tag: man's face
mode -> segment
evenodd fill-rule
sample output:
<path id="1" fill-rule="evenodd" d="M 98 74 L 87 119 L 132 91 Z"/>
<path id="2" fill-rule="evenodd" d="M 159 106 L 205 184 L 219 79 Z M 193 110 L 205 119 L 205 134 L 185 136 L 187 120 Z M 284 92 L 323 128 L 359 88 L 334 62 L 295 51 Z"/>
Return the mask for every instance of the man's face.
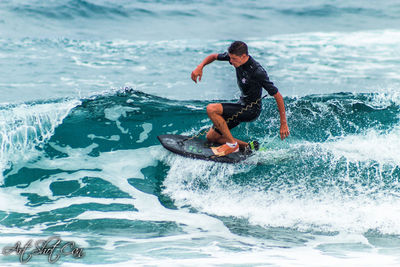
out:
<path id="1" fill-rule="evenodd" d="M 230 62 L 235 68 L 236 68 L 242 65 L 247 62 L 249 56 L 245 54 L 244 54 L 240 56 L 234 54 L 230 54 L 229 52 Z"/>

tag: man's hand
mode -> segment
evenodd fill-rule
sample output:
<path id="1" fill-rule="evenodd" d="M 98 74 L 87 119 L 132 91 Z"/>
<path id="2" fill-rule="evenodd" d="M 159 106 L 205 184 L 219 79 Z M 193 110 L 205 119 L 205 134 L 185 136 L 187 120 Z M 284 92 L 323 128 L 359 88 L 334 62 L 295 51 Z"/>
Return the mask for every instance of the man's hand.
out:
<path id="1" fill-rule="evenodd" d="M 216 60 L 217 60 L 218 56 L 218 54 L 210 54 L 201 62 L 191 74 L 191 79 L 196 83 L 197 83 L 197 79 L 198 77 L 200 82 L 201 81 L 203 69 L 204 67 L 205 66 L 211 63 Z"/>
<path id="2" fill-rule="evenodd" d="M 194 82 L 197 83 L 197 79 L 198 77 L 200 82 L 201 81 L 202 73 L 203 68 L 200 66 L 199 66 L 191 73 L 191 77 Z"/>
<path id="3" fill-rule="evenodd" d="M 280 130 L 280 134 L 281 140 L 283 140 L 290 135 L 290 132 L 287 124 L 285 123 L 283 124 L 281 124 Z"/>

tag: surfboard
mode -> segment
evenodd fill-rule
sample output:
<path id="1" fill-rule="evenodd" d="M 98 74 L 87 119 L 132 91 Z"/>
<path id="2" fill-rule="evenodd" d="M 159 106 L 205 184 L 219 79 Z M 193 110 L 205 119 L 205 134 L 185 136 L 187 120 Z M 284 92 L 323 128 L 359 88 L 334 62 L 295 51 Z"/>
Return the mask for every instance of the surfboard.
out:
<path id="1" fill-rule="evenodd" d="M 211 143 L 206 140 L 198 138 L 188 139 L 191 137 L 180 135 L 169 134 L 165 135 L 161 135 L 157 137 L 164 148 L 174 153 L 187 157 L 197 159 L 219 162 L 228 163 L 236 163 L 241 161 L 249 157 L 252 153 L 245 152 L 240 150 L 239 152 L 229 154 L 221 157 L 217 156 L 212 152 L 211 147 L 215 147 L 221 145 L 219 144 Z"/>

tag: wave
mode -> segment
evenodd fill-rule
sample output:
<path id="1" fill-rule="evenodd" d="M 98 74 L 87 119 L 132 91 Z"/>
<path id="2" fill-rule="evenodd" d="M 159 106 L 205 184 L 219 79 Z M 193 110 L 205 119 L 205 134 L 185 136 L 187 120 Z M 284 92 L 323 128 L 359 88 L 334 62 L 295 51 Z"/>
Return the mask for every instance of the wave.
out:
<path id="1" fill-rule="evenodd" d="M 209 101 L 180 101 L 157 97 L 138 91 L 127 91 L 123 90 L 109 95 L 79 100 L 83 102 L 77 106 L 77 101 L 40 104 L 26 104 L 14 106 L 3 106 L 2 113 L 4 120 L 2 131 L 2 153 L 13 146 L 17 150 L 24 145 L 31 147 L 52 138 L 71 144 L 76 147 L 84 147 L 84 143 L 75 143 L 79 140 L 87 144 L 91 144 L 92 140 L 86 136 L 121 136 L 119 147 L 130 146 L 131 140 L 142 140 L 139 129 L 147 129 L 146 132 L 151 132 L 153 139 L 148 138 L 144 145 L 158 144 L 155 138 L 157 134 L 175 132 L 190 133 L 210 125 L 204 110 Z M 314 142 L 325 143 L 351 136 L 362 136 L 371 131 L 375 131 L 376 135 L 389 134 L 398 126 L 400 109 L 398 105 L 399 101 L 398 94 L 362 94 L 343 93 L 327 95 L 313 95 L 302 97 L 294 97 L 286 99 L 288 121 L 292 132 L 291 142 Z M 263 111 L 259 119 L 255 123 L 241 125 L 234 130 L 239 138 L 277 138 L 279 123 L 275 102 L 270 98 L 263 102 Z M 17 144 L 13 144 L 10 140 L 19 140 Z M 79 127 L 72 127 L 73 123 Z"/>
<path id="2" fill-rule="evenodd" d="M 66 101 L 43 103 L 31 103 L 16 105 L 5 105 L 0 107 L 0 167 L 2 171 L 10 168 L 17 163 L 28 161 L 34 152 L 37 146 L 45 144 L 52 136 L 57 126 L 61 124 L 63 120 L 68 114 L 70 110 L 79 104 L 79 101 L 70 100 Z"/>
<path id="3" fill-rule="evenodd" d="M 246 164 L 217 166 L 211 163 L 194 162 L 178 157 L 167 158 L 166 163 L 170 168 L 164 181 L 164 193 L 170 197 L 179 208 L 189 206 L 199 211 L 225 218 L 229 217 L 245 219 L 252 224 L 268 227 L 284 227 L 306 231 L 366 233 L 371 230 L 387 234 L 400 234 L 400 227 L 397 216 L 400 194 L 399 180 L 400 175 L 399 138 L 400 133 L 398 100 L 381 101 L 382 96 L 374 95 L 335 94 L 320 96 L 309 96 L 298 99 L 287 99 L 288 119 L 292 134 L 287 142 L 282 142 L 272 133 L 279 128 L 279 123 L 268 110 L 273 110 L 273 102 L 264 103 L 264 111 L 260 119 L 251 126 L 242 128 L 243 132 L 259 139 L 267 150 L 259 153 L 251 158 Z M 380 214 L 379 218 L 370 214 Z"/>
<path id="4" fill-rule="evenodd" d="M 133 15 L 144 14 L 152 14 L 151 11 L 144 9 L 137 9 L 127 12 L 122 6 L 109 4 L 95 4 L 89 1 L 81 0 L 71 0 L 64 3 L 60 3 L 56 1 L 32 3 L 17 6 L 11 8 L 12 11 L 20 15 L 24 15 L 36 17 L 43 17 L 53 19 L 60 19 L 62 20 L 78 18 L 80 17 L 85 18 L 103 18 L 126 17 Z"/>
<path id="5" fill-rule="evenodd" d="M 185 133 L 190 133 L 210 125 L 205 109 L 209 101 L 180 101 L 163 98 L 130 89 L 124 89 L 102 95 L 79 100 L 61 101 L 45 103 L 33 103 L 2 106 L 0 111 L 3 118 L 2 130 L 2 153 L 13 146 L 16 150 L 21 149 L 25 145 L 31 147 L 54 138 L 58 140 L 69 138 L 68 142 L 77 147 L 84 147 L 84 144 L 77 144 L 76 140 L 85 141 L 88 145 L 92 140 L 86 136 L 113 136 L 120 135 L 131 140 L 141 140 L 139 128 L 146 128 L 148 132 L 152 132 L 153 139 L 158 134 L 174 132 Z M 375 132 L 377 136 L 393 132 L 399 124 L 400 102 L 399 94 L 393 92 L 364 94 L 342 93 L 323 95 L 311 95 L 303 97 L 287 97 L 286 102 L 287 114 L 291 132 L 291 139 L 297 143 L 304 142 L 325 143 L 352 136 L 362 136 L 371 131 Z M 254 123 L 240 125 L 235 132 L 239 138 L 278 138 L 279 118 L 276 109 L 276 104 L 271 97 L 263 101 L 263 111 L 261 115 Z M 157 143 L 156 139 L 147 140 L 149 146 Z M 130 141 L 125 143 L 120 139 L 123 143 L 118 146 L 129 145 Z M 81 136 L 74 140 L 74 135 Z M 17 144 L 11 141 L 18 140 Z"/>
<path id="6" fill-rule="evenodd" d="M 42 3 L 42 2 L 25 4 L 10 8 L 11 11 L 19 15 L 30 16 L 39 18 L 42 17 L 50 19 L 68 20 L 80 18 L 97 19 L 133 18 L 138 19 L 148 17 L 156 17 L 160 16 L 173 17 L 192 17 L 201 15 L 203 14 L 195 9 L 189 10 L 187 9 L 183 10 L 177 7 L 173 9 L 167 8 L 162 8 L 158 10 L 148 4 L 142 3 L 141 4 L 135 3 L 122 3 L 100 2 L 92 3 L 91 1 L 83 0 L 70 0 L 65 3 L 51 2 Z"/>
<path id="7" fill-rule="evenodd" d="M 9 7 L 11 11 L 21 15 L 54 19 L 67 20 L 77 18 L 133 18 L 156 17 L 196 17 L 211 16 L 207 9 L 212 7 L 217 8 L 221 8 L 229 4 L 234 13 L 251 20 L 256 19 L 261 20 L 262 16 L 267 12 L 273 11 L 285 15 L 303 17 L 331 17 L 351 15 L 361 15 L 369 17 L 393 19 L 399 18 L 398 13 L 399 6 L 394 3 L 389 2 L 382 6 L 370 5 L 362 5 L 343 3 L 338 2 L 335 6 L 329 3 L 313 4 L 287 4 L 279 5 L 260 3 L 233 3 L 229 1 L 224 1 L 217 3 L 211 1 L 207 2 L 203 2 L 201 8 L 193 6 L 193 1 L 158 1 L 140 1 L 136 3 L 131 3 L 123 1 L 112 2 L 106 1 L 74 0 L 70 0 L 62 3 L 56 1 L 40 2 L 31 2 Z M 182 4 L 186 6 L 185 10 L 181 8 Z"/>
<path id="8" fill-rule="evenodd" d="M 84 189 L 81 184 L 104 187 L 105 197 L 118 196 L 122 197 L 137 196 L 137 191 L 126 194 L 123 177 L 129 177 L 128 182 L 141 192 L 156 195 L 164 206 L 172 208 L 190 206 L 199 211 L 222 216 L 232 216 L 245 219 L 253 224 L 276 227 L 285 227 L 317 231 L 366 231 L 373 229 L 387 233 L 400 233 L 400 225 L 390 212 L 378 220 L 368 217 L 366 210 L 378 211 L 387 202 L 386 209 L 396 209 L 400 195 L 398 180 L 400 173 L 400 159 L 397 152 L 400 148 L 399 99 L 396 94 L 353 94 L 347 93 L 286 98 L 288 120 L 292 135 L 285 143 L 278 138 L 279 118 L 274 100 L 270 98 L 263 101 L 263 113 L 258 120 L 249 124 L 242 124 L 233 130 L 234 136 L 244 140 L 257 138 L 267 150 L 258 153 L 242 164 L 233 165 L 212 163 L 184 158 L 163 150 L 156 137 L 161 134 L 174 133 L 191 135 L 211 126 L 205 112 L 208 101 L 176 101 L 133 90 L 123 90 L 115 92 L 70 102 L 65 101 L 27 106 L 3 107 L 3 114 L 18 114 L 14 111 L 22 108 L 24 117 L 47 118 L 46 130 L 36 130 L 35 135 L 26 135 L 26 139 L 21 139 L 22 151 L 16 148 L 12 152 L 16 164 L 11 164 L 3 171 L 5 188 L 23 187 L 35 188 L 45 181 L 55 200 L 61 196 L 78 197 L 82 194 L 94 194 L 99 189 Z M 11 115 L 8 125 L 17 125 L 9 130 L 3 128 L 3 140 L 9 140 L 17 131 L 25 133 L 35 119 L 20 121 L 21 115 Z M 26 193 L 29 197 L 29 205 L 43 205 L 54 200 Z M 24 155 L 31 150 L 37 150 L 36 158 L 24 161 Z M 10 155 L 12 150 L 4 150 L 4 145 L 1 153 Z M 118 187 L 122 192 L 112 188 L 108 183 Z M 54 178 L 39 182 L 49 176 Z M 359 226 L 360 219 L 365 223 Z"/>
<path id="9" fill-rule="evenodd" d="M 324 17 L 337 16 L 349 14 L 354 15 L 361 15 L 372 16 L 372 15 L 380 17 L 391 17 L 382 10 L 376 8 L 354 7 L 343 7 L 326 4 L 324 5 L 314 6 L 298 8 L 284 9 L 278 9 L 279 12 L 286 15 L 307 16 L 314 17 Z"/>

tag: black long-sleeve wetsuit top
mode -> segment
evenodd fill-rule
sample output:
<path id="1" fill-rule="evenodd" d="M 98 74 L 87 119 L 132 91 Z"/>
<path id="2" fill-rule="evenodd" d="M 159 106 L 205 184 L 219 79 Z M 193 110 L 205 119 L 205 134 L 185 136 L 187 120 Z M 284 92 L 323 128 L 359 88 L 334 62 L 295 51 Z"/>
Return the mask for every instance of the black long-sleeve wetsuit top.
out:
<path id="1" fill-rule="evenodd" d="M 271 96 L 275 95 L 278 91 L 277 87 L 274 86 L 273 82 L 270 81 L 267 73 L 263 67 L 255 60 L 250 56 L 247 62 L 237 68 L 236 69 L 237 83 L 240 89 L 242 94 L 240 98 L 240 102 L 245 105 L 249 105 L 249 104 L 258 100 L 262 95 L 262 88 L 266 89 L 266 90 Z M 229 55 L 226 51 L 225 53 L 218 54 L 217 60 L 224 61 L 229 61 L 230 59 Z"/>

